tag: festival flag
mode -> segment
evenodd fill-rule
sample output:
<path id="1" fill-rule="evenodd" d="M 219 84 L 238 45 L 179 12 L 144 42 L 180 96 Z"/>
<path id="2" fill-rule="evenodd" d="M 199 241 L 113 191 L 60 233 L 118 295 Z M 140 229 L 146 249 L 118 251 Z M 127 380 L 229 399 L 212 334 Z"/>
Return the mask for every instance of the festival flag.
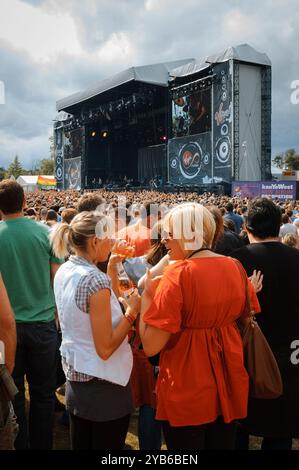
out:
<path id="1" fill-rule="evenodd" d="M 50 177 L 38 176 L 37 183 L 37 185 L 46 189 L 48 189 L 51 187 L 57 188 L 56 187 L 56 180 L 54 177 Z"/>

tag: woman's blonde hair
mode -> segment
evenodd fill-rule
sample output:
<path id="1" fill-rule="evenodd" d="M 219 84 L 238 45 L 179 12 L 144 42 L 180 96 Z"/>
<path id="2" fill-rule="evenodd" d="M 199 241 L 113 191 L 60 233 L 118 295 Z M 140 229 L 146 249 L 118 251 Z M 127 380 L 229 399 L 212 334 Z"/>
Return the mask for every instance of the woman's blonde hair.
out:
<path id="1" fill-rule="evenodd" d="M 90 212 L 85 211 L 78 214 L 74 217 L 70 224 L 64 223 L 57 224 L 52 231 L 50 235 L 50 240 L 54 254 L 60 258 L 68 257 L 70 249 L 78 248 L 85 250 L 88 238 L 96 236 L 98 239 L 111 238 L 113 231 L 113 222 L 111 218 L 99 212 L 94 211 Z"/>
<path id="2" fill-rule="evenodd" d="M 287 233 L 282 239 L 282 243 L 286 245 L 291 247 L 298 248 L 299 238 L 297 234 L 293 233 Z"/>
<path id="3" fill-rule="evenodd" d="M 162 222 L 163 228 L 167 235 L 167 236 L 171 233 L 172 238 L 177 240 L 182 250 L 187 253 L 202 248 L 211 248 L 213 243 L 216 227 L 214 219 L 212 215 L 208 209 L 199 203 L 184 203 L 175 207 L 168 213 L 166 215 Z"/>

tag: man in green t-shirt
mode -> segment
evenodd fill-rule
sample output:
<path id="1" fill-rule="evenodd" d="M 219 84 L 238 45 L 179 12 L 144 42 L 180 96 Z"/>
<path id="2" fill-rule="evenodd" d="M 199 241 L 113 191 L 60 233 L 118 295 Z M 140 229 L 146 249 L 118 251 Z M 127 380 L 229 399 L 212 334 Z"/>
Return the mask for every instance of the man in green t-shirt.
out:
<path id="1" fill-rule="evenodd" d="M 20 429 L 15 445 L 16 449 L 52 449 L 52 425 L 54 410 L 58 351 L 58 337 L 55 322 L 55 302 L 52 287 L 53 278 L 62 261 L 53 256 L 48 238 L 49 232 L 46 226 L 24 217 L 23 212 L 26 203 L 22 187 L 14 181 L 4 180 L 0 183 L 0 214 L 2 218 L 0 225 L 0 269 L 14 313 L 17 326 L 17 349 L 13 377 L 18 388 L 19 392 L 14 402 L 14 406 Z M 30 402 L 29 425 L 29 436 L 25 410 L 25 395 L 24 378 L 25 374 L 29 386 Z"/>

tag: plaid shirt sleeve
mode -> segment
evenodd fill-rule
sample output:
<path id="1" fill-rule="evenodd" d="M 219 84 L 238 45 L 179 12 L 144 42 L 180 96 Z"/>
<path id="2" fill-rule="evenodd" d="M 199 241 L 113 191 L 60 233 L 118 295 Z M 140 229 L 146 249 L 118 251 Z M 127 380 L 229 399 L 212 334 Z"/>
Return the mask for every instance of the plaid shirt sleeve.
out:
<path id="1" fill-rule="evenodd" d="M 75 298 L 76 304 L 79 309 L 85 313 L 89 313 L 89 302 L 90 296 L 96 293 L 102 289 L 109 289 L 111 292 L 111 282 L 107 275 L 99 271 L 99 272 L 94 271 L 94 272 L 82 277 L 79 282 L 77 288 Z"/>

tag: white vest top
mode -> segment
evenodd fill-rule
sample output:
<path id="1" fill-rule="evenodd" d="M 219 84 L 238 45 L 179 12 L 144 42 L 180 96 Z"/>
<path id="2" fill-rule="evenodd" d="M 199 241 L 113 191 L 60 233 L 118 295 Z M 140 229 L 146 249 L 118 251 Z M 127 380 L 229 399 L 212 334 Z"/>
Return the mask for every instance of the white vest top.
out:
<path id="1" fill-rule="evenodd" d="M 98 355 L 95 348 L 91 327 L 90 315 L 80 310 L 77 306 L 75 301 L 75 297 L 77 286 L 82 276 L 91 273 L 96 267 L 84 265 L 77 265 L 69 261 L 60 267 L 55 276 L 54 283 L 54 290 L 57 308 L 62 334 L 61 354 L 69 365 L 77 372 L 82 373 L 124 386 L 129 382 L 133 363 L 132 352 L 127 337 L 121 344 L 115 352 L 106 360 L 102 360 Z M 123 317 L 122 311 L 115 294 L 111 290 L 111 304 L 112 326 L 114 329 Z"/>

